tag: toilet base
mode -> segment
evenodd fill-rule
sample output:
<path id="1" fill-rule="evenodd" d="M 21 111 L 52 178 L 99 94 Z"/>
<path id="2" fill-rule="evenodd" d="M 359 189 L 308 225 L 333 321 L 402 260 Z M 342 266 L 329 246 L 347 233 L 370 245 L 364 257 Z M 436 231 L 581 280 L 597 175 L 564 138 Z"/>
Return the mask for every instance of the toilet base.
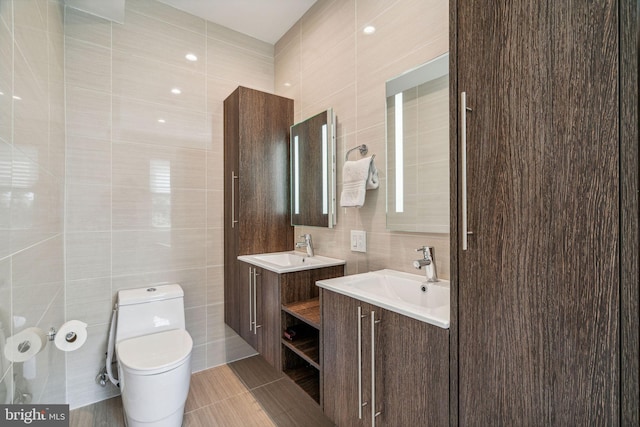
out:
<path id="1" fill-rule="evenodd" d="M 177 411 L 170 415 L 162 419 L 148 422 L 143 422 L 131 419 L 127 415 L 123 408 L 125 423 L 126 427 L 178 427 L 182 426 L 185 405 L 182 405 Z"/>

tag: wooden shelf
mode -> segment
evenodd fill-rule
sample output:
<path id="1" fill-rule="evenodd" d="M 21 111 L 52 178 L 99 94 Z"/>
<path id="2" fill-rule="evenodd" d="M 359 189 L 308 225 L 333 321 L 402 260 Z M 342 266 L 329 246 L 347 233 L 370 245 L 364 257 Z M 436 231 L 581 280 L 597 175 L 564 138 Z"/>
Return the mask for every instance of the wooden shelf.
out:
<path id="1" fill-rule="evenodd" d="M 320 305 L 319 298 L 313 298 L 308 300 L 300 301 L 288 304 L 282 306 L 282 310 L 286 312 L 319 330 L 320 328 Z"/>
<path id="2" fill-rule="evenodd" d="M 281 343 L 309 363 L 318 370 L 320 369 L 319 360 L 319 340 L 317 335 L 293 341 L 289 341 L 283 338 Z"/>
<path id="3" fill-rule="evenodd" d="M 300 367 L 284 370 L 283 372 L 308 394 L 317 402 L 319 403 L 320 399 L 319 380 L 319 371 L 311 366 L 306 366 L 304 367 Z"/>

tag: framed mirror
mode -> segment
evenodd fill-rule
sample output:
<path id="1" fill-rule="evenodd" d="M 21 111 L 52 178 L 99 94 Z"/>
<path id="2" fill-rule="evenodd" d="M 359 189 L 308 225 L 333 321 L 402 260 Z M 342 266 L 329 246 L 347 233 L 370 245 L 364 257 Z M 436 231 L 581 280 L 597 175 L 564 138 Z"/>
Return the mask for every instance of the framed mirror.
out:
<path id="1" fill-rule="evenodd" d="M 386 121 L 387 187 L 386 216 L 388 230 L 416 232 L 449 233 L 449 81 L 448 77 L 449 57 L 447 53 L 386 82 Z"/>
<path id="2" fill-rule="evenodd" d="M 292 225 L 300 225 L 332 228 L 336 224 L 335 215 L 336 204 L 335 129 L 335 119 L 332 108 L 325 111 L 292 126 L 290 134 L 291 184 L 291 217 Z"/>

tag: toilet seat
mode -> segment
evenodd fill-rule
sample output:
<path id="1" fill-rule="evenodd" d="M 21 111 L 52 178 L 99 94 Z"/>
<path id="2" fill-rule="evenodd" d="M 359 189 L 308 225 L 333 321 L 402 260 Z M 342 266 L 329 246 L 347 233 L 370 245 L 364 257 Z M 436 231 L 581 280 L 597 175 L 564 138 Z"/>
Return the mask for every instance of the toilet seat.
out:
<path id="1" fill-rule="evenodd" d="M 190 355 L 193 345 L 192 339 L 186 330 L 176 329 L 124 340 L 116 344 L 116 353 L 123 370 L 135 375 L 154 375 L 174 369 L 184 363 Z"/>

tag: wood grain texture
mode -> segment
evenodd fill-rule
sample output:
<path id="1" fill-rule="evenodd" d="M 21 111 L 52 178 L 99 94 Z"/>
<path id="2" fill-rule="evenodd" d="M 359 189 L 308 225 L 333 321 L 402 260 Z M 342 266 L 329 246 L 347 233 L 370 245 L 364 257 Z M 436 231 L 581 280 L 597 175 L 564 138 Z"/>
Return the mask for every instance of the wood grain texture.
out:
<path id="1" fill-rule="evenodd" d="M 615 2 L 572 3 L 515 1 L 507 3 L 457 0 L 457 91 L 466 91 L 471 112 L 467 115 L 469 229 L 473 231 L 468 252 L 458 248 L 458 281 L 453 283 L 457 303 L 455 312 L 458 352 L 458 425 L 557 425 L 616 424 L 619 414 L 619 279 L 617 49 L 617 11 Z"/>
<path id="2" fill-rule="evenodd" d="M 344 276 L 344 265 L 337 266 L 306 270 L 290 273 L 285 273 L 281 275 L 281 295 L 283 304 L 287 304 L 300 301 L 307 300 L 318 297 L 319 293 L 319 288 L 315 285 L 316 281 Z"/>
<path id="3" fill-rule="evenodd" d="M 378 426 L 449 426 L 449 407 L 448 403 L 449 385 L 449 331 L 428 324 L 330 291 L 322 290 L 323 348 L 324 409 L 327 416 L 340 426 L 371 425 L 371 387 L 374 380 L 376 388 L 376 412 L 380 412 L 375 421 Z M 358 322 L 358 306 L 362 309 L 362 391 L 364 405 L 362 419 L 358 419 L 358 353 L 357 344 Z M 371 344 L 372 311 L 379 322 L 375 326 L 375 350 Z M 375 378 L 371 375 L 372 351 L 375 352 Z"/>
<path id="4" fill-rule="evenodd" d="M 449 354 L 449 419 L 451 427 L 458 425 L 458 332 L 458 291 L 459 287 L 458 264 L 458 254 L 460 238 L 459 232 L 461 228 L 459 212 L 460 198 L 458 176 L 460 176 L 460 164 L 457 159 L 458 154 L 459 116 L 459 95 L 457 73 L 454 71 L 458 69 L 457 60 L 457 31 L 458 27 L 457 18 L 458 13 L 457 8 L 458 0 L 449 0 L 449 68 L 450 72 L 449 79 L 449 93 L 450 113 L 449 117 L 450 129 L 450 146 L 449 150 L 450 162 L 450 267 L 450 314 L 449 345 L 451 350 Z"/>
<path id="5" fill-rule="evenodd" d="M 294 302 L 283 306 L 282 310 L 292 315 L 315 328 L 320 330 L 320 303 L 319 298 L 313 298 L 313 299 Z"/>
<path id="6" fill-rule="evenodd" d="M 366 305 L 348 297 L 322 289 L 322 322 L 323 344 L 322 358 L 323 394 L 324 412 L 337 426 L 359 426 L 372 425 L 366 419 L 358 420 L 358 379 L 356 369 L 358 363 L 357 332 L 357 307 Z M 363 372 L 370 372 L 370 359 L 363 358 Z M 363 321 L 363 328 L 369 323 L 366 317 Z M 366 402 L 369 398 L 368 391 L 364 390 Z"/>
<path id="7" fill-rule="evenodd" d="M 278 371 L 281 365 L 280 336 L 281 338 L 280 311 L 281 306 L 279 289 L 280 287 L 278 274 L 264 269 L 258 269 L 259 273 L 257 284 L 258 305 L 257 306 L 257 322 L 259 326 L 257 330 L 258 342 L 258 351 L 268 363 Z"/>
<path id="8" fill-rule="evenodd" d="M 640 118 L 638 112 L 638 76 L 640 36 L 639 23 L 640 17 L 637 2 L 620 2 L 620 84 L 621 102 L 620 107 L 621 135 L 620 139 L 621 171 L 621 313 L 621 411 L 621 426 L 640 426 L 640 323 L 639 319 L 640 305 L 640 288 L 639 259 L 640 249 L 639 214 L 640 206 L 638 195 L 640 185 L 638 148 L 640 134 L 639 129 Z"/>
<path id="9" fill-rule="evenodd" d="M 237 256 L 241 255 L 291 250 L 294 244 L 293 231 L 290 220 L 289 197 L 289 129 L 293 121 L 293 100 L 242 87 L 238 87 L 224 102 L 224 220 L 225 322 L 241 336 L 243 327 L 240 320 L 242 299 L 240 293 L 244 285 L 239 276 Z M 234 207 L 234 214 L 232 219 L 232 203 Z M 234 218 L 238 222 L 232 227 Z M 239 176 L 234 181 L 232 175 Z"/>
<path id="10" fill-rule="evenodd" d="M 376 380 L 377 408 L 381 413 L 376 419 L 376 426 L 428 426 L 433 427 L 449 425 L 449 407 L 448 403 L 449 387 L 449 331 L 375 306 L 370 306 L 380 321 L 376 326 Z"/>
<path id="11" fill-rule="evenodd" d="M 239 149 L 239 91 L 235 91 L 224 102 L 224 208 L 224 298 L 225 302 L 224 311 L 226 324 L 239 334 L 241 329 L 239 303 L 239 272 L 237 262 L 237 256 L 239 252 L 237 229 L 231 225 L 235 219 L 232 215 L 232 203 L 236 212 L 239 207 L 238 198 L 233 199 L 231 194 L 238 191 L 237 182 L 231 176 L 237 176 L 239 169 L 238 157 Z"/>
<path id="12" fill-rule="evenodd" d="M 258 351 L 258 336 L 253 331 L 254 312 L 253 305 L 253 275 L 252 271 L 254 267 L 247 263 L 236 261 L 233 265 L 237 265 L 237 272 L 238 281 L 234 287 L 234 291 L 236 300 L 235 315 L 238 319 L 239 330 L 235 331 L 249 344 Z"/>

